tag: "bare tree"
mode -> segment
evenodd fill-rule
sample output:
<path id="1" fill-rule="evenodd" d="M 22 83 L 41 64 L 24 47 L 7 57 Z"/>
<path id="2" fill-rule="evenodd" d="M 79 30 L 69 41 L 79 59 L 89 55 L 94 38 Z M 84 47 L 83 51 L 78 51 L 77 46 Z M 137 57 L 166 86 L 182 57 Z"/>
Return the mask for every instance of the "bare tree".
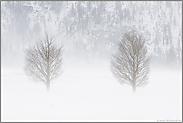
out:
<path id="1" fill-rule="evenodd" d="M 131 32 L 124 33 L 121 41 L 119 44 L 119 49 L 117 54 L 115 55 L 113 55 L 113 59 L 111 63 L 111 68 L 114 75 L 121 83 L 125 83 L 131 85 L 133 89 L 133 91 L 136 91 L 136 87 L 147 83 L 149 70 L 150 57 L 148 57 L 147 53 L 147 49 L 145 45 L 145 41 L 142 37 L 141 35 L 137 34 L 137 32 L 133 31 L 129 31 Z"/>
<path id="2" fill-rule="evenodd" d="M 43 40 L 40 40 L 35 46 L 28 49 L 27 49 L 25 53 L 26 57 L 26 62 L 25 67 L 24 69 L 26 74 L 36 80 L 44 82 L 46 84 L 48 91 L 50 88 L 50 84 L 52 80 L 60 75 L 61 71 L 60 72 L 61 67 L 62 55 L 62 46 L 58 47 L 57 48 L 54 44 L 54 40 L 55 41 L 53 37 L 49 39 L 48 35 L 45 36 L 47 37 Z"/>

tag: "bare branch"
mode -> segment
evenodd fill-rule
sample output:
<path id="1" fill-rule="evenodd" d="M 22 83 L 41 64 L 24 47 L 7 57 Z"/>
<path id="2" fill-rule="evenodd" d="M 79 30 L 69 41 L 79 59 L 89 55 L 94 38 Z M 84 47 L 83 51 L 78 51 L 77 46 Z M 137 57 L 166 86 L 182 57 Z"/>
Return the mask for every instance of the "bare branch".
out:
<path id="1" fill-rule="evenodd" d="M 136 87 L 145 83 L 148 79 L 148 75 L 150 58 L 147 55 L 147 50 L 145 46 L 145 40 L 141 37 L 143 36 L 139 35 L 134 31 L 129 31 L 131 32 L 125 33 L 124 32 L 122 40 L 119 44 L 119 49 L 117 54 L 115 55 L 113 55 L 113 59 L 111 63 L 112 71 L 115 77 L 117 77 L 119 81 L 130 85 L 133 87 Z"/>
<path id="2" fill-rule="evenodd" d="M 44 40 L 39 40 L 39 41 L 35 46 L 28 49 L 27 49 L 25 53 L 26 57 L 25 73 L 29 76 L 37 80 L 39 80 L 45 82 L 46 85 L 50 85 L 50 84 L 52 80 L 60 75 L 61 64 L 62 60 L 62 46 L 58 48 L 54 45 L 54 41 L 55 41 L 54 37 L 51 37 L 50 40 L 47 34 Z"/>

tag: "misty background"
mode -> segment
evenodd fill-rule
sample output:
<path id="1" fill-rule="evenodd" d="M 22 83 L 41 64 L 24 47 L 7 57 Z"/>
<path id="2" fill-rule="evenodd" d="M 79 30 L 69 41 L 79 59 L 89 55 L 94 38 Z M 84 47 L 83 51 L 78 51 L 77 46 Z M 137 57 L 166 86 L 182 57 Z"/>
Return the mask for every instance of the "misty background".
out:
<path id="1" fill-rule="evenodd" d="M 145 2 L 141 1 L 6 1 L 1 1 L 1 83 L 2 99 L 1 101 L 2 121 L 35 121 L 88 120 L 96 120 L 143 121 L 159 121 L 163 120 L 176 121 L 181 121 L 182 117 L 182 1 L 149 1 Z M 148 55 L 151 56 L 149 82 L 146 86 L 137 88 L 137 92 L 133 94 L 130 86 L 122 85 L 114 78 L 110 69 L 112 54 L 116 53 L 118 49 L 118 44 L 121 40 L 122 33 L 126 32 L 133 29 L 139 31 L 146 40 L 146 45 L 148 48 Z M 62 73 L 60 77 L 53 82 L 49 93 L 46 92 L 45 85 L 41 82 L 34 83 L 26 76 L 23 70 L 25 63 L 25 49 L 34 45 L 39 39 L 43 39 L 46 31 L 50 36 L 54 35 L 57 46 L 63 45 L 63 59 L 61 69 Z"/>
<path id="2" fill-rule="evenodd" d="M 101 59 L 110 61 L 111 54 L 116 52 L 122 33 L 130 30 L 131 29 L 137 29 L 146 39 L 148 48 L 148 52 L 152 55 L 152 63 L 161 66 L 163 65 L 176 67 L 181 64 L 182 56 L 182 3 L 177 1 L 158 1 L 154 2 L 118 1 L 77 1 L 73 2 L 69 1 L 40 1 L 22 1 L 20 2 L 16 1 L 10 2 L 1 2 L 1 30 L 2 66 L 9 64 L 13 65 L 15 63 L 19 64 L 22 60 L 23 50 L 42 38 L 44 33 L 47 32 L 51 35 L 54 35 L 57 42 L 64 45 L 64 54 L 73 58 L 73 57 L 84 60 L 95 59 Z"/>

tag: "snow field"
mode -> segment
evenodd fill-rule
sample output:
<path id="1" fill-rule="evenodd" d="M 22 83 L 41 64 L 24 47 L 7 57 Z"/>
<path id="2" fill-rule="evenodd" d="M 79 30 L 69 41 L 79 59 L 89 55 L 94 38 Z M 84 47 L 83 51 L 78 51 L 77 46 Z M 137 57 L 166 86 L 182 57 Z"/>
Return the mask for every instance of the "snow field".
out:
<path id="1" fill-rule="evenodd" d="M 79 64 L 78 66 L 68 65 L 63 66 L 64 70 L 61 76 L 54 81 L 51 85 L 50 92 L 47 92 L 46 87 L 43 83 L 30 81 L 21 69 L 2 69 L 2 106 L 2 121 L 78 121 L 128 121 L 154 121 L 166 119 L 167 120 L 181 120 L 182 116 L 182 105 L 181 98 L 182 84 L 181 86 L 182 71 L 167 71 L 155 69 L 152 69 L 150 75 L 150 83 L 143 87 L 138 87 L 136 93 L 133 93 L 132 88 L 127 85 L 121 85 L 113 76 L 110 70 L 109 64 L 89 65 L 83 65 Z"/>

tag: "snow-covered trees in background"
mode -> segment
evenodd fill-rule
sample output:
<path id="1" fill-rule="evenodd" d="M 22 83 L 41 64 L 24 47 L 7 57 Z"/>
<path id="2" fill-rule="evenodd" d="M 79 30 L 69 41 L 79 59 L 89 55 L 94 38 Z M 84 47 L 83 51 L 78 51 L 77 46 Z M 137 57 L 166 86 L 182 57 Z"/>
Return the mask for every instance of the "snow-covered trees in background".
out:
<path id="1" fill-rule="evenodd" d="M 146 42 L 141 35 L 134 31 L 129 31 L 131 32 L 124 33 L 121 41 L 119 44 L 118 54 L 113 55 L 113 59 L 111 63 L 111 68 L 114 75 L 120 82 L 121 83 L 125 83 L 131 85 L 134 92 L 136 89 L 136 87 L 140 86 L 147 83 L 149 70 L 150 57 L 147 54 L 147 47 L 145 46 L 145 42 Z"/>
<path id="2" fill-rule="evenodd" d="M 50 84 L 52 80 L 60 75 L 61 71 L 62 53 L 62 46 L 59 47 L 55 46 L 54 41 L 55 40 L 53 37 L 49 38 L 47 34 L 46 37 L 46 38 L 37 43 L 37 45 L 33 47 L 28 48 L 26 51 L 26 56 L 25 67 L 24 69 L 26 74 L 32 78 L 36 80 L 44 82 L 46 84 L 48 91 L 50 88 Z"/>
<path id="3" fill-rule="evenodd" d="M 176 1 L 7 1 L 3 1 L 1 5 L 2 39 L 1 37 L 3 55 L 11 57 L 6 61 L 11 61 L 10 59 L 21 52 L 25 47 L 33 43 L 32 41 L 39 37 L 40 33 L 46 29 L 48 30 L 52 30 L 54 34 L 64 42 L 64 46 L 66 46 L 66 53 L 75 53 L 82 54 L 89 58 L 93 59 L 93 56 L 105 57 L 110 58 L 110 54 L 115 50 L 119 41 L 117 40 L 121 36 L 121 32 L 129 31 L 129 29 L 135 29 L 141 31 L 147 40 L 148 50 L 151 50 L 152 60 L 159 64 L 159 60 L 169 61 L 167 56 L 170 51 L 173 44 L 172 54 L 176 54 L 174 59 L 170 59 L 175 63 L 180 63 L 182 56 L 182 2 Z"/>

